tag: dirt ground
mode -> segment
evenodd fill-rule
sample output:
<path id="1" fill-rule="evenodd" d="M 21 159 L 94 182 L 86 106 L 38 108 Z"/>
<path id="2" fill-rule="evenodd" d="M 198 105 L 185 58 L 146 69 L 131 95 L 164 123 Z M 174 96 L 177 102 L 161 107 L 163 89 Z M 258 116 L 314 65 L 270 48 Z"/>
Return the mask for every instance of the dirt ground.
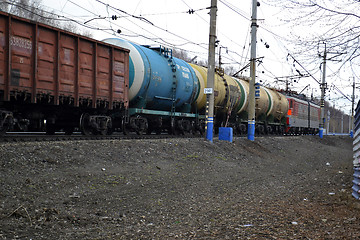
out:
<path id="1" fill-rule="evenodd" d="M 244 138 L 235 139 L 233 143 L 216 140 L 212 143 L 201 139 L 123 140 L 15 143 L 1 143 L 0 148 L 0 239 L 283 239 L 355 239 L 360 237 L 360 202 L 351 197 L 352 175 L 352 139 L 345 137 L 325 136 L 322 140 L 315 136 L 257 138 L 253 143 Z"/>

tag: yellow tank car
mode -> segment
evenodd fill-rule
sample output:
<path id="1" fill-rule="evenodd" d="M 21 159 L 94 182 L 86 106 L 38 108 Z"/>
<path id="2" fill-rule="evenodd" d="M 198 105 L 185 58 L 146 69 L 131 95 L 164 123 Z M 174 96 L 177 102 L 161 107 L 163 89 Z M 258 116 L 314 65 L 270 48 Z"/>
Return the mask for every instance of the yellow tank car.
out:
<path id="1" fill-rule="evenodd" d="M 260 98 L 257 98 L 255 103 L 256 115 L 256 119 L 262 121 L 263 121 L 266 119 L 267 113 L 269 109 L 270 105 L 270 97 L 267 93 L 266 88 L 265 88 L 262 86 L 260 86 Z"/>
<path id="2" fill-rule="evenodd" d="M 207 76 L 207 72 L 206 68 L 190 63 L 190 65 L 193 69 L 195 72 L 195 73 L 199 80 L 199 86 L 200 84 L 198 97 L 196 100 L 197 109 L 200 111 L 205 109 L 206 105 L 206 96 L 204 93 L 204 88 L 206 87 L 207 81 L 206 82 Z"/>
<path id="3" fill-rule="evenodd" d="M 249 78 L 245 77 L 240 77 L 242 78 L 233 78 L 238 84 L 240 87 L 241 93 L 241 97 L 240 102 L 236 111 L 238 113 L 236 114 L 246 113 L 247 111 L 248 104 L 249 88 Z M 247 119 L 247 115 L 243 117 Z"/>
<path id="4" fill-rule="evenodd" d="M 242 77 L 240 78 L 233 78 L 237 81 L 241 88 L 243 98 L 238 106 L 237 113 L 240 117 L 247 120 L 248 112 L 248 108 L 247 110 L 248 104 L 249 86 L 249 82 L 250 78 L 246 77 Z M 270 104 L 270 97 L 268 93 L 267 95 L 266 88 L 260 86 L 260 98 L 257 98 L 256 101 L 255 105 L 256 111 L 255 115 L 257 120 L 265 120 L 267 112 L 268 112 Z"/>
<path id="5" fill-rule="evenodd" d="M 289 106 L 288 105 L 288 101 L 285 95 L 284 95 L 280 93 L 275 90 L 267 88 L 266 90 L 270 98 L 270 104 L 269 109 L 267 113 L 267 118 L 269 122 L 281 122 L 281 120 L 285 117 L 286 117 Z"/>
<path id="6" fill-rule="evenodd" d="M 214 82 L 214 109 L 216 116 L 219 121 L 219 113 L 226 113 L 234 111 L 238 106 L 240 102 L 241 96 L 241 92 L 239 84 L 235 80 L 229 76 L 225 74 L 220 74 L 216 72 Z M 200 87 L 200 92 L 196 101 L 197 106 L 200 111 L 205 110 L 206 104 L 206 96 L 204 93 L 204 89 L 207 83 L 207 68 L 198 66 L 194 64 L 190 64 L 194 70 L 196 74 L 199 79 Z"/>

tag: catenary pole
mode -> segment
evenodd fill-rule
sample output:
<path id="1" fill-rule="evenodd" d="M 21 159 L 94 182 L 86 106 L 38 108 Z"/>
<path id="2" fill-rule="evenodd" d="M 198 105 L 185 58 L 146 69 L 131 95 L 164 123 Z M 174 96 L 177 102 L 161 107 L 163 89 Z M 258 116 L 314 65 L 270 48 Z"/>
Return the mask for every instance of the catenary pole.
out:
<path id="1" fill-rule="evenodd" d="M 260 4 L 256 1 L 258 0 L 253 0 L 252 3 L 252 8 L 251 31 L 251 46 L 250 73 L 249 94 L 248 117 L 248 134 L 247 138 L 252 141 L 254 141 L 255 131 L 255 94 L 256 72 L 256 43 L 257 21 L 257 8 Z"/>
<path id="2" fill-rule="evenodd" d="M 348 131 L 351 136 L 351 112 L 352 112 L 350 109 L 349 116 L 348 121 L 349 119 L 348 126 L 349 126 Z"/>
<path id="3" fill-rule="evenodd" d="M 326 134 L 329 135 L 330 127 L 330 112 L 328 109 L 327 114 L 327 125 Z"/>
<path id="4" fill-rule="evenodd" d="M 207 89 L 210 89 L 208 96 L 208 103 L 207 101 L 208 108 L 206 134 L 206 139 L 212 142 L 213 140 L 213 134 L 214 112 L 214 95 L 215 61 L 215 53 L 216 31 L 216 26 L 217 4 L 217 0 L 211 0 L 210 17 L 210 23 L 209 40 L 208 63 L 209 65 L 207 75 Z"/>
<path id="5" fill-rule="evenodd" d="M 323 133 L 325 121 L 324 112 L 325 100 L 325 96 L 326 84 L 325 80 L 326 68 L 326 53 L 327 55 L 326 48 L 326 43 L 325 45 L 324 55 L 323 62 L 323 71 L 322 82 L 320 86 L 321 88 L 321 93 L 320 110 L 320 114 L 319 133 L 319 137 L 322 138 L 323 138 Z"/>

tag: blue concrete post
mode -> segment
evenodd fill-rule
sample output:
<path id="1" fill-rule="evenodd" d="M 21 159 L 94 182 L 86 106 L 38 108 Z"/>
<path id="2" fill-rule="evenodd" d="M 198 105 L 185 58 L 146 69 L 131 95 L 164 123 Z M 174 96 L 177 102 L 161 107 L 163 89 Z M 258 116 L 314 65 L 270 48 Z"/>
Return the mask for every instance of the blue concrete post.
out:
<path id="1" fill-rule="evenodd" d="M 207 125 L 206 138 L 208 140 L 211 142 L 213 142 L 213 117 L 208 117 Z"/>
<path id="2" fill-rule="evenodd" d="M 322 140 L 323 136 L 323 128 L 319 128 L 319 136 Z"/>
<path id="3" fill-rule="evenodd" d="M 255 121 L 253 120 L 248 120 L 248 139 L 252 141 L 254 141 L 255 137 L 254 139 L 255 133 Z"/>

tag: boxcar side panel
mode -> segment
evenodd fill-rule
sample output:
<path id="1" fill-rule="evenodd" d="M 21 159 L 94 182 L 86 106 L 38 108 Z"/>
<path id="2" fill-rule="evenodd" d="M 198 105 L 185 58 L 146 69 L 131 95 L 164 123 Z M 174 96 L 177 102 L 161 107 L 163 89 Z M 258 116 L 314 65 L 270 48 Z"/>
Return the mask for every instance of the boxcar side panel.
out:
<path id="1" fill-rule="evenodd" d="M 110 64 L 112 60 L 111 51 L 110 53 L 110 48 L 106 46 L 98 45 L 97 50 L 97 76 L 96 83 L 97 81 L 96 95 L 97 99 L 101 100 L 105 99 L 109 99 L 112 97 L 111 94 L 110 90 L 111 78 L 112 75 L 110 69 L 111 71 L 111 66 Z"/>
<path id="2" fill-rule="evenodd" d="M 38 29 L 38 43 L 37 66 L 37 94 L 49 94 L 55 97 L 56 87 L 56 70 L 57 66 L 56 65 L 57 61 L 56 57 L 57 53 L 56 47 L 57 37 L 57 32 L 44 28 L 40 27 Z"/>
<path id="3" fill-rule="evenodd" d="M 129 58 L 129 54 L 126 52 L 121 51 L 117 49 L 114 49 L 113 52 L 114 57 L 113 58 L 113 101 L 116 102 L 124 102 L 124 103 L 127 108 L 128 104 L 128 90 L 127 90 L 129 86 L 128 79 L 128 70 L 129 68 L 127 59 Z"/>
<path id="4" fill-rule="evenodd" d="M 29 23 L 16 20 L 13 19 L 12 22 L 10 32 L 11 58 L 11 72 L 10 87 L 10 91 L 22 91 L 31 93 L 32 89 L 35 85 L 33 80 L 33 71 L 34 67 L 33 60 L 33 43 L 34 39 L 33 34 L 33 26 Z"/>
<path id="5" fill-rule="evenodd" d="M 4 96 L 0 96 L 6 99 L 7 97 L 7 91 L 6 87 L 7 87 L 6 81 L 8 78 L 8 30 L 7 30 L 9 18 L 5 16 L 0 16 L 0 90 Z"/>
<path id="6" fill-rule="evenodd" d="M 59 95 L 67 97 L 74 97 L 75 85 L 75 80 L 77 76 L 76 61 L 77 61 L 76 56 L 76 39 L 70 35 L 64 34 L 60 34 L 59 48 L 60 54 L 59 78 Z"/>
<path id="7" fill-rule="evenodd" d="M 79 97 L 82 98 L 87 99 L 91 99 L 93 94 L 94 74 L 94 60 L 95 56 L 94 55 L 94 43 L 88 41 L 82 40 L 80 40 L 79 43 Z"/>

